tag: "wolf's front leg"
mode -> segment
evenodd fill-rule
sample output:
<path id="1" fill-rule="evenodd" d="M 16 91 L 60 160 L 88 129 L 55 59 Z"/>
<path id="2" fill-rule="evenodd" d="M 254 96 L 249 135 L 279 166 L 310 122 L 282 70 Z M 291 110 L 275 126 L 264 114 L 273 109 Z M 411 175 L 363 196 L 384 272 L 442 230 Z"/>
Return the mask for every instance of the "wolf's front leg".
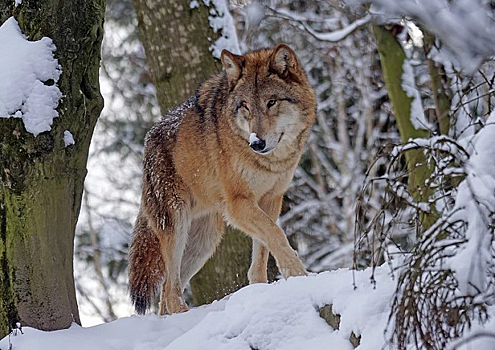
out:
<path id="1" fill-rule="evenodd" d="M 237 196 L 228 201 L 227 206 L 227 216 L 231 224 L 237 227 L 253 238 L 261 242 L 271 251 L 275 258 L 282 274 L 286 278 L 293 276 L 299 276 L 308 274 L 295 252 L 290 246 L 288 241 L 282 229 L 276 225 L 275 221 L 270 218 L 258 205 L 254 200 L 244 196 Z"/>
<path id="2" fill-rule="evenodd" d="M 268 248 L 263 245 L 263 243 L 253 238 L 252 260 L 250 268 L 248 272 L 248 279 L 250 284 L 257 283 L 267 283 L 267 265 L 269 254 Z M 274 195 L 271 191 L 261 198 L 259 204 L 260 208 L 275 222 L 276 222 L 280 213 L 283 199 L 283 195 Z"/>
<path id="3" fill-rule="evenodd" d="M 253 238 L 252 257 L 251 265 L 248 272 L 248 279 L 250 284 L 259 283 L 265 283 L 268 281 L 267 274 L 267 265 L 269 253 L 268 249 L 257 239 Z"/>

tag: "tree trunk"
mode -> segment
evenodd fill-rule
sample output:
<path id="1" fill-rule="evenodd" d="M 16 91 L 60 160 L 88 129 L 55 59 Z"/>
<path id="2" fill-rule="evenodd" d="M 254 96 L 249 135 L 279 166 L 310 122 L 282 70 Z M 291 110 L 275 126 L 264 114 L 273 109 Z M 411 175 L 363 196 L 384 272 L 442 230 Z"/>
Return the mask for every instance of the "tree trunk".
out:
<path id="1" fill-rule="evenodd" d="M 388 94 L 391 101 L 395 117 L 403 144 L 412 138 L 428 138 L 429 132 L 425 130 L 415 128 L 411 121 L 411 108 L 412 98 L 408 96 L 402 87 L 403 64 L 406 58 L 405 54 L 400 44 L 392 32 L 381 26 L 374 25 L 373 29 L 377 44 L 380 57 L 380 61 Z M 427 163 L 422 149 L 413 149 L 406 152 L 406 161 L 409 174 L 408 183 L 409 190 L 416 202 L 427 202 L 432 190 L 425 185 L 425 181 L 432 173 L 432 168 Z M 434 215 L 435 210 L 434 206 L 430 206 L 431 214 L 422 216 L 421 220 L 423 225 L 423 230 L 429 227 L 434 223 L 436 215 Z"/>
<path id="2" fill-rule="evenodd" d="M 0 338 L 6 335 L 17 322 L 43 330 L 54 330 L 69 327 L 72 322 L 80 323 L 73 277 L 73 252 L 75 228 L 80 208 L 89 146 L 94 127 L 103 105 L 103 100 L 99 91 L 98 73 L 100 60 L 100 49 L 103 33 L 104 0 L 45 1 L 25 0 L 14 9 L 11 1 L 5 1 L 0 6 L 0 24 L 13 14 L 23 33 L 31 40 L 38 40 L 46 36 L 52 39 L 57 48 L 55 55 L 63 70 L 58 85 L 63 95 L 58 107 L 59 116 L 55 118 L 51 130 L 40 134 L 36 137 L 26 131 L 20 118 L 0 119 L 0 262 L 2 269 L 0 277 Z M 63 137 L 65 129 L 73 134 L 76 144 L 65 147 Z"/>
<path id="3" fill-rule="evenodd" d="M 142 43 L 145 49 L 147 61 L 152 75 L 158 100 L 162 113 L 188 99 L 196 89 L 198 84 L 220 70 L 220 63 L 211 56 L 209 48 L 218 36 L 210 27 L 208 17 L 210 8 L 201 4 L 198 8 L 190 9 L 190 0 L 158 0 L 154 1 L 138 0 L 133 0 L 133 4 L 137 14 Z"/>
<path id="4" fill-rule="evenodd" d="M 170 108 L 185 101 L 196 89 L 197 85 L 214 73 L 219 72 L 220 66 L 218 60 L 214 59 L 209 48 L 218 36 L 210 27 L 208 18 L 210 9 L 199 0 L 200 6 L 190 9 L 190 0 L 165 0 L 157 1 L 133 0 L 138 19 L 142 42 L 144 46 L 148 63 L 156 87 L 158 102 L 163 113 Z M 249 267 L 251 252 L 251 240 L 241 232 L 227 227 L 223 241 L 213 256 L 190 282 L 195 305 L 206 303 L 221 298 L 247 284 L 247 272 Z"/>

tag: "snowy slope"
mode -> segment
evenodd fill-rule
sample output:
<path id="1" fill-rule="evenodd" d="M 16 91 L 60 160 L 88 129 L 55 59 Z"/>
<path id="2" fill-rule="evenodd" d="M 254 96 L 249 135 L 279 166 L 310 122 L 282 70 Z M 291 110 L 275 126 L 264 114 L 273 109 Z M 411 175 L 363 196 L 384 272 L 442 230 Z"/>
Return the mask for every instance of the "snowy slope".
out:
<path id="1" fill-rule="evenodd" d="M 259 284 L 246 287 L 227 298 L 206 306 L 193 309 L 187 313 L 161 317 L 154 315 L 126 317 L 107 324 L 86 328 L 75 325 L 69 329 L 53 332 L 44 332 L 25 327 L 22 336 L 19 332 L 10 338 L 13 350 L 81 350 L 85 349 L 100 350 L 156 350 L 161 349 L 196 350 L 269 350 L 336 349 L 341 350 L 354 349 L 349 340 L 351 332 L 361 337 L 359 349 L 381 349 L 385 344 L 384 330 L 388 321 L 390 303 L 395 287 L 395 281 L 390 277 L 388 264 L 375 270 L 376 288 L 370 282 L 371 270 L 354 272 L 357 289 L 353 288 L 353 272 L 347 269 L 303 277 L 292 278 L 272 284 Z M 340 330 L 334 330 L 318 315 L 318 308 L 326 304 L 333 304 L 333 311 L 341 315 Z M 486 350 L 495 348 L 495 341 L 487 336 L 465 346 L 457 342 L 457 349 L 477 349 Z M 0 343 L 0 349 L 9 349 L 9 338 L 5 337 Z M 487 330 L 495 326 L 493 319 L 484 326 Z M 481 327 L 475 326 L 471 333 L 483 331 Z"/>
<path id="2" fill-rule="evenodd" d="M 384 266 L 376 272 L 377 284 L 375 290 L 369 281 L 370 271 L 364 271 L 355 273 L 357 289 L 353 289 L 353 271 L 341 270 L 304 277 L 292 278 L 269 285 L 261 284 L 246 287 L 227 298 L 204 307 L 194 309 L 184 314 L 161 317 L 154 315 L 128 317 L 106 324 L 89 328 L 82 328 L 76 325 L 69 329 L 50 333 L 23 327 L 23 334 L 11 338 L 14 350 L 58 349 L 99 349 L 103 350 L 118 349 L 145 349 L 149 350 L 158 349 L 227 349 L 231 350 L 244 349 L 328 349 L 329 343 L 336 349 L 353 349 L 348 337 L 352 331 L 362 336 L 362 349 L 379 349 L 384 343 L 383 330 L 387 321 L 389 301 L 395 287 Z M 334 311 L 341 314 L 340 330 L 334 331 L 318 314 L 318 307 L 332 302 Z M 8 349 L 8 337 L 0 342 L 0 349 Z"/>

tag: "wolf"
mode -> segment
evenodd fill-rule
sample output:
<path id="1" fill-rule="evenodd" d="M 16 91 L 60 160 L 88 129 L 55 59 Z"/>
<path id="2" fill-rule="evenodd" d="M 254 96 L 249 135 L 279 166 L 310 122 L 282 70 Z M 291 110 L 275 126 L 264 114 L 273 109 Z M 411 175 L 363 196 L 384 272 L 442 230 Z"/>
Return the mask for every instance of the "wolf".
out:
<path id="1" fill-rule="evenodd" d="M 211 77 L 199 86 L 195 94 L 182 104 L 172 109 L 148 131 L 145 141 L 141 205 L 134 229 L 129 256 L 129 290 L 136 312 L 142 314 L 149 308 L 161 284 L 160 314 L 183 312 L 189 310 L 183 298 L 184 287 L 212 255 L 222 238 L 225 222 L 241 230 L 253 239 L 252 260 L 248 273 L 249 283 L 267 282 L 267 258 L 271 251 L 283 277 L 306 275 L 306 270 L 289 243 L 282 229 L 276 224 L 281 208 L 283 197 L 292 179 L 315 118 L 316 98 L 305 72 L 293 50 L 285 44 L 280 44 L 273 49 L 263 49 L 238 56 L 224 49 L 221 54 L 222 72 Z"/>

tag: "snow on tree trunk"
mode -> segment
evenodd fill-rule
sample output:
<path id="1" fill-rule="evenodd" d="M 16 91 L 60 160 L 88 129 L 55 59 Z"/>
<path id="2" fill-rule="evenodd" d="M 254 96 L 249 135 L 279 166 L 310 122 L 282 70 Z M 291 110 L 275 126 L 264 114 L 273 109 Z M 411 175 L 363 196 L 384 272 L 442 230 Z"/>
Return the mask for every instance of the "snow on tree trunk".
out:
<path id="1" fill-rule="evenodd" d="M 448 88 L 449 84 L 449 81 L 444 69 L 443 65 L 437 63 L 430 57 L 427 58 L 428 64 L 428 70 L 431 81 L 431 89 L 435 106 L 435 112 L 441 134 L 448 135 L 450 128 L 450 113 L 451 101 L 450 97 L 451 93 Z M 425 30 L 423 30 L 424 36 L 424 47 L 427 54 L 428 54 L 433 46 L 434 46 L 435 38 L 432 34 Z"/>
<path id="2" fill-rule="evenodd" d="M 57 85 L 64 97 L 58 102 L 57 115 L 49 130 L 36 135 L 28 133 L 21 118 L 0 118 L 0 262 L 2 270 L 0 277 L 0 338 L 5 335 L 18 323 L 45 330 L 54 330 L 68 327 L 74 322 L 80 323 L 73 277 L 73 253 L 75 228 L 81 203 L 89 146 L 94 127 L 103 105 L 103 100 L 100 94 L 98 76 L 105 4 L 104 0 L 50 1 L 41 2 L 26 0 L 14 8 L 14 3 L 4 2 L 0 7 L 0 23 L 4 23 L 13 13 L 23 34 L 30 40 L 39 40 L 44 37 L 51 38 L 56 48 L 55 56 L 62 71 Z M 67 130 L 73 137 L 74 143 L 67 145 L 64 139 Z M 54 80 L 43 81 L 45 86 L 55 85 Z"/>
<path id="3" fill-rule="evenodd" d="M 229 15 L 221 11 L 226 11 L 225 3 L 215 1 L 207 6 L 202 2 L 192 2 L 188 0 L 164 0 L 157 3 L 144 0 L 132 0 L 137 14 L 142 41 L 153 78 L 160 107 L 163 112 L 187 99 L 195 90 L 198 84 L 221 69 L 219 63 L 210 52 L 213 43 L 221 34 L 220 38 L 225 37 L 225 32 L 215 33 L 211 19 L 212 14 L 223 14 L 218 22 L 226 19 Z M 195 304 L 208 303 L 224 296 L 246 285 L 251 253 L 251 240 L 240 231 L 227 227 L 224 239 L 213 256 L 191 281 L 191 288 Z M 226 45 L 225 41 L 216 44 Z"/>

